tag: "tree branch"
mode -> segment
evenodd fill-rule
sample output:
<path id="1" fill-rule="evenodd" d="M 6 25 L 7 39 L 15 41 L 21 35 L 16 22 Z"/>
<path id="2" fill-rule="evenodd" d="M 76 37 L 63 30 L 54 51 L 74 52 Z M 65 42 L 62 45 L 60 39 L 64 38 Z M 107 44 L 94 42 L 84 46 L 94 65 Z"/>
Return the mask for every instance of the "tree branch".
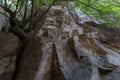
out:
<path id="1" fill-rule="evenodd" d="M 40 21 L 44 18 L 45 14 L 47 14 L 47 13 L 49 10 L 57 0 L 54 0 L 46 10 L 45 12 L 44 10 L 44 12 L 39 18 L 33 25 L 32 28 L 35 27 L 38 23 Z"/>
<path id="2" fill-rule="evenodd" d="M 33 15 L 33 10 L 34 4 L 34 0 L 31 0 L 31 5 L 32 3 L 31 10 L 30 19 L 29 26 L 29 30 L 31 30 L 32 23 Z"/>
<path id="3" fill-rule="evenodd" d="M 3 7 L 0 3 L 0 7 L 4 9 L 2 10 L 4 10 L 10 14 L 10 15 L 14 13 L 8 8 L 4 6 Z"/>
<path id="4" fill-rule="evenodd" d="M 0 14 L 1 14 L 9 18 L 9 16 L 4 13 L 0 12 Z"/>
<path id="5" fill-rule="evenodd" d="M 26 2 L 24 10 L 24 15 L 23 20 L 25 20 L 27 15 L 28 4 L 28 0 L 26 0 Z"/>
<path id="6" fill-rule="evenodd" d="M 84 2 L 78 1 L 76 2 L 82 4 L 85 6 L 92 9 L 97 11 L 100 12 L 101 12 L 101 11 L 95 8 L 90 6 L 90 5 L 85 4 Z M 73 2 L 75 2 L 74 0 Z"/>
<path id="7" fill-rule="evenodd" d="M 13 0 L 12 1 L 8 8 L 10 8 L 14 2 Z"/>
<path id="8" fill-rule="evenodd" d="M 16 8 L 14 12 L 15 14 L 17 11 L 20 0 L 18 0 L 17 3 Z"/>

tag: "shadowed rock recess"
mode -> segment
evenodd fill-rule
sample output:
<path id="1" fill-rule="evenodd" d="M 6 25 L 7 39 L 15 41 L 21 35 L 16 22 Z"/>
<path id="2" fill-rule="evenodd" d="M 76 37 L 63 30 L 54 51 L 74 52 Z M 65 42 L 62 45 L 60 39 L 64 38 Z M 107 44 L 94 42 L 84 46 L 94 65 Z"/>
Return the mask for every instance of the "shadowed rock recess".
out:
<path id="1" fill-rule="evenodd" d="M 64 6 L 59 5 L 61 6 L 53 6 L 49 11 L 47 14 L 43 24 L 41 28 L 35 37 L 31 38 L 26 44 L 25 48 L 22 52 L 21 58 L 19 62 L 19 66 L 15 75 L 16 77 L 13 79 L 18 80 L 120 80 L 120 36 L 115 34 L 119 34 L 120 30 L 118 29 L 113 30 L 112 28 L 111 30 L 105 29 L 100 29 L 93 26 L 95 25 L 90 25 L 86 23 L 83 23 L 84 26 L 77 24 L 80 21 L 76 22 L 75 19 L 75 14 L 71 15 L 68 9 Z M 114 35 L 114 39 L 112 39 L 113 37 Z M 8 79 L 6 80 L 10 80 L 12 79 Z M 1 57 L 0 60 L 1 62 Z M 0 67 L 1 69 L 1 64 Z"/>
<path id="2" fill-rule="evenodd" d="M 12 80 L 13 72 L 14 74 L 15 68 L 16 57 L 19 47 L 19 39 L 18 41 L 17 37 L 10 33 L 0 32 L 0 80 Z"/>

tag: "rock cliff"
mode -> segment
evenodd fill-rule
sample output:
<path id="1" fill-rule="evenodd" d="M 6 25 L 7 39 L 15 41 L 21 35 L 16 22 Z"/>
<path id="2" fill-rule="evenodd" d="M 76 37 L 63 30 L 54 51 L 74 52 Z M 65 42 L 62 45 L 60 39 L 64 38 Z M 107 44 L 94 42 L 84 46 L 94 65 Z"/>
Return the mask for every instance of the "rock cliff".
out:
<path id="1" fill-rule="evenodd" d="M 120 40 L 120 34 L 119 36 L 120 29 L 112 29 L 98 28 L 93 24 L 96 22 L 89 24 L 88 21 L 87 21 L 81 25 L 80 25 L 78 20 L 76 20 L 76 17 L 80 18 L 79 17 L 78 15 L 74 16 L 74 12 L 72 15 L 69 11 L 65 6 L 58 5 L 60 6 L 54 6 L 50 9 L 45 18 L 44 22 L 42 26 L 40 26 L 41 28 L 35 36 L 28 40 L 28 41 L 25 45 L 24 50 L 21 51 L 21 56 L 18 66 L 17 64 L 17 69 L 14 80 L 120 80 Z M 0 52 L 3 53 L 5 52 Z M 0 60 L 1 62 L 1 57 Z M 1 69 L 1 64 L 0 67 Z"/>

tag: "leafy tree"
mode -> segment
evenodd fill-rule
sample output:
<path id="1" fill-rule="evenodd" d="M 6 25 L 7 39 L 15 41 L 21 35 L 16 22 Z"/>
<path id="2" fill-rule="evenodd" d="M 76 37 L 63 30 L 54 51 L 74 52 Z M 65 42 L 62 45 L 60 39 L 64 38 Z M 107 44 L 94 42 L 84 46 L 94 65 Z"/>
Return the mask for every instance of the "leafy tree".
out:
<path id="1" fill-rule="evenodd" d="M 103 21 L 104 21 L 105 25 L 113 27 L 120 27 L 120 20 L 119 22 L 120 16 L 120 1 L 118 0 L 76 0 L 72 1 L 74 2 L 76 6 L 80 8 L 80 10 L 82 10 L 85 14 L 90 15 L 93 17 L 97 18 L 95 19 L 99 19 Z"/>
<path id="2" fill-rule="evenodd" d="M 6 16 L 9 21 L 10 27 L 8 30 L 7 27 L 4 27 L 4 30 L 12 32 L 17 35 L 17 36 L 26 38 L 27 37 L 27 33 L 34 29 L 39 22 L 44 18 L 44 16 L 48 11 L 51 7 L 56 1 L 61 2 L 58 0 L 0 0 L 0 6 L 4 11 L 5 9 L 5 13 L 1 11 L 0 12 L 2 14 Z M 66 1 L 67 4 L 70 5 L 69 3 L 73 2 L 75 6 L 80 8 L 80 10 L 81 10 L 86 14 L 101 20 L 105 22 L 104 23 L 110 26 L 119 27 L 120 25 L 120 20 L 119 22 L 120 16 L 120 1 L 118 0 L 64 0 L 62 1 Z M 39 16 L 38 20 L 33 24 L 32 23 L 33 17 L 42 9 L 44 10 L 43 14 Z M 46 8 L 45 10 L 44 6 L 48 6 L 47 10 Z M 18 19 L 17 16 L 19 13 L 20 17 Z M 72 2 L 69 2 L 70 1 Z M 19 19 L 20 18 L 22 19 Z"/>
<path id="3" fill-rule="evenodd" d="M 10 26 L 9 30 L 8 28 L 7 30 L 8 26 L 4 27 L 4 29 L 3 30 L 7 32 L 9 31 L 12 32 L 21 38 L 26 38 L 27 36 L 27 32 L 30 32 L 31 31 L 33 27 L 35 27 L 38 22 L 40 22 L 40 21 L 44 16 L 50 8 L 56 1 L 57 0 L 0 0 L 0 6 L 4 11 L 5 9 L 5 14 L 3 11 L 1 12 L 0 13 L 4 15 L 8 18 Z M 36 20 L 35 24 L 31 24 L 34 16 L 35 15 L 42 9 L 43 9 L 43 5 L 44 7 L 45 5 L 49 7 L 45 10 L 44 11 L 42 15 L 40 16 L 39 16 L 38 20 Z M 19 16 L 21 17 L 17 18 L 17 17 L 19 13 Z M 21 18 L 21 19 L 22 20 L 18 19 Z M 34 9 L 35 8 L 37 9 Z"/>

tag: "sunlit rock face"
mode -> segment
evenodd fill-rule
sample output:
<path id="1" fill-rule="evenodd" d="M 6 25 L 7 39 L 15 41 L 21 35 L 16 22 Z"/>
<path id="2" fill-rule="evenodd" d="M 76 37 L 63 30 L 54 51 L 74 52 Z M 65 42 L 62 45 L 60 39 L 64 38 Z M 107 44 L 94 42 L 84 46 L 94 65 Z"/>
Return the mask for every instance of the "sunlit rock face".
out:
<path id="1" fill-rule="evenodd" d="M 0 32 L 0 80 L 12 80 L 13 75 L 15 71 L 15 68 L 16 56 L 18 52 L 19 48 L 19 41 L 17 37 L 10 33 Z"/>
<path id="2" fill-rule="evenodd" d="M 74 16 L 71 15 L 66 7 L 62 5 L 63 6 L 59 5 L 60 6 L 53 6 L 49 11 L 39 32 L 32 38 L 26 44 L 25 48 L 21 54 L 23 54 L 21 59 L 17 74 L 16 75 L 16 80 L 119 80 L 120 78 L 120 72 L 119 68 L 120 64 L 120 56 L 119 51 L 120 49 L 119 44 L 114 50 L 114 46 L 110 43 L 106 44 L 104 42 L 105 40 L 109 42 L 110 41 L 106 39 L 106 33 L 104 34 L 100 29 L 96 28 L 92 25 L 88 26 L 86 21 L 85 25 L 80 25 L 76 23 Z M 118 36 L 116 39 L 117 40 L 120 39 Z M 80 17 L 80 14 L 79 16 L 76 17 Z"/>

